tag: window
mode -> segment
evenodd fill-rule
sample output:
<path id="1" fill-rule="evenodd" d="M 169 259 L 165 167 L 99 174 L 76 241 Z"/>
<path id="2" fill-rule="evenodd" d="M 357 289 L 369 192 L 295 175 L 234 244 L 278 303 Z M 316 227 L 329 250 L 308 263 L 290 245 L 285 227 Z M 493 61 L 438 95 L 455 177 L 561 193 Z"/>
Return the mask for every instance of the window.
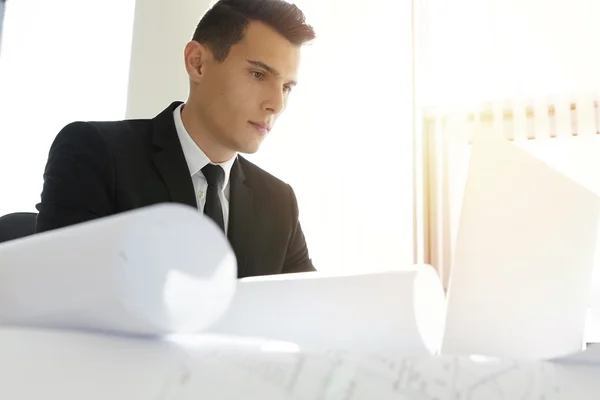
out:
<path id="1" fill-rule="evenodd" d="M 429 257 L 443 271 L 447 280 L 470 153 L 469 138 L 474 131 L 487 131 L 501 134 L 593 191 L 600 193 L 596 170 L 600 169 L 600 129 L 598 105 L 600 100 L 600 57 L 595 50 L 600 27 L 594 19 L 600 11 L 600 3 L 583 0 L 558 0 L 551 3 L 540 0 L 462 0 L 449 3 L 443 0 L 421 0 L 422 18 L 419 22 L 423 33 L 419 44 L 422 56 L 419 64 L 422 79 L 419 83 L 423 132 L 430 142 L 428 157 L 431 163 L 439 167 L 429 175 L 429 184 L 433 197 L 429 209 L 435 220 L 431 223 L 430 239 L 433 243 Z"/>
<path id="2" fill-rule="evenodd" d="M 99 2 L 76 0 L 18 0 L 6 2 L 0 56 L 0 181 L 2 185 L 0 203 L 0 215 L 21 211 L 34 211 L 42 189 L 42 176 L 51 142 L 64 125 L 76 120 L 120 119 L 125 116 L 128 80 L 134 0 L 110 0 Z"/>

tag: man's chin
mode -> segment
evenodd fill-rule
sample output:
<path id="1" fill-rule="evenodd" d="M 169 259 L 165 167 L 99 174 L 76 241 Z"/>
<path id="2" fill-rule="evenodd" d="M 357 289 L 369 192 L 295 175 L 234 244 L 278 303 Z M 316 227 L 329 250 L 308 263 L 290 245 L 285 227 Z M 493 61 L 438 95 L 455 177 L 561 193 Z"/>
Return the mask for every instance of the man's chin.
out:
<path id="1" fill-rule="evenodd" d="M 239 150 L 238 149 L 238 153 L 240 153 L 250 155 L 254 154 L 258 152 L 259 148 L 258 147 L 256 148 L 246 148 Z"/>
<path id="2" fill-rule="evenodd" d="M 243 144 L 245 145 L 238 146 L 238 151 L 239 153 L 248 154 L 255 154 L 260 149 L 262 142 L 262 140 L 258 142 L 249 143 Z"/>

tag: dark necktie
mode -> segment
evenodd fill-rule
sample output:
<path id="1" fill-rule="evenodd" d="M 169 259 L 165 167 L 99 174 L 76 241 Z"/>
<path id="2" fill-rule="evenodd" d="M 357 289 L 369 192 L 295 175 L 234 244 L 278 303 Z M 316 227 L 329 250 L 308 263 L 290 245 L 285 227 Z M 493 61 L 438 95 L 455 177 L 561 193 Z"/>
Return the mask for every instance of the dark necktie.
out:
<path id="1" fill-rule="evenodd" d="M 221 166 L 211 164 L 207 164 L 202 170 L 203 173 L 208 183 L 205 206 L 204 207 L 204 214 L 211 218 L 221 229 L 224 233 L 224 223 L 223 212 L 221 202 L 219 195 L 219 185 L 224 181 L 224 172 Z"/>

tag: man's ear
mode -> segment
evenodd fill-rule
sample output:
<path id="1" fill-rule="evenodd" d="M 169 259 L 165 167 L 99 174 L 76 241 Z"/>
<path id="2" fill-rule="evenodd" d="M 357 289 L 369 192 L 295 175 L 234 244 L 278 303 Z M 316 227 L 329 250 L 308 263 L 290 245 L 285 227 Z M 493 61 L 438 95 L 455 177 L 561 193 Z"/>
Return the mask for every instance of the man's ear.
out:
<path id="1" fill-rule="evenodd" d="M 204 77 L 207 62 L 211 55 L 209 49 L 196 41 L 191 41 L 185 46 L 184 53 L 185 66 L 191 82 L 197 83 Z"/>

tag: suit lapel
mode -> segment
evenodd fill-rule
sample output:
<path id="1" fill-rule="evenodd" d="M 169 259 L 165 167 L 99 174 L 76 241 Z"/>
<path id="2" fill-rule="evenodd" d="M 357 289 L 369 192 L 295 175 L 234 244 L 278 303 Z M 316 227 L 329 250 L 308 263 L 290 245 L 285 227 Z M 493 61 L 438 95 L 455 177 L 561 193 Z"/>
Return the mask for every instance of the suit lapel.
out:
<path id="1" fill-rule="evenodd" d="M 228 238 L 234 250 L 238 264 L 238 277 L 243 277 L 248 275 L 248 257 L 252 243 L 252 236 L 254 224 L 254 196 L 252 190 L 246 185 L 245 178 L 239 155 L 232 168 L 230 180 L 230 216 L 228 226 Z"/>
<path id="2" fill-rule="evenodd" d="M 173 117 L 174 111 L 182 102 L 174 102 L 153 120 L 153 143 L 155 147 L 153 158 L 154 163 L 168 190 L 171 201 L 192 206 L 198 208 L 193 185 L 183 151 L 176 130 Z M 238 277 L 248 276 L 248 256 L 251 250 L 254 221 L 254 195 L 251 189 L 246 185 L 246 178 L 239 156 L 232 167 L 230 178 L 230 198 L 228 232 L 228 238 L 234 250 L 238 264 Z"/>
<path id="3" fill-rule="evenodd" d="M 174 122 L 173 115 L 174 111 L 182 102 L 174 102 L 153 120 L 153 143 L 156 147 L 153 157 L 153 161 L 169 192 L 170 197 L 173 202 L 184 204 L 197 208 L 197 203 L 193 186 L 186 160 L 178 137 Z"/>

